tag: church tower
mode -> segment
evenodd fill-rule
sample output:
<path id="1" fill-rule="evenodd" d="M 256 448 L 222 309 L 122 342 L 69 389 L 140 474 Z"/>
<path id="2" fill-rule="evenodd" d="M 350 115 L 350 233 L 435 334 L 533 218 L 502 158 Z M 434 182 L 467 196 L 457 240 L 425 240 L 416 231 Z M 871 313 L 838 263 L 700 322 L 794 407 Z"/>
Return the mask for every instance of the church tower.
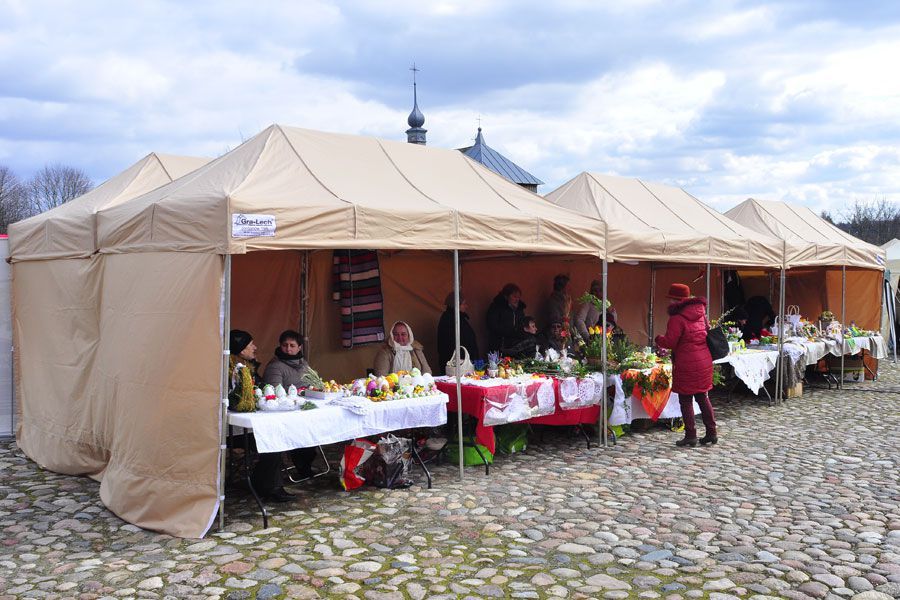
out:
<path id="1" fill-rule="evenodd" d="M 426 144 L 426 136 L 427 130 L 422 127 L 425 123 L 425 119 L 417 104 L 416 73 L 418 70 L 413 63 L 411 70 L 413 74 L 414 102 L 414 107 L 408 118 L 408 125 L 411 127 L 406 132 L 409 143 L 424 145 Z"/>

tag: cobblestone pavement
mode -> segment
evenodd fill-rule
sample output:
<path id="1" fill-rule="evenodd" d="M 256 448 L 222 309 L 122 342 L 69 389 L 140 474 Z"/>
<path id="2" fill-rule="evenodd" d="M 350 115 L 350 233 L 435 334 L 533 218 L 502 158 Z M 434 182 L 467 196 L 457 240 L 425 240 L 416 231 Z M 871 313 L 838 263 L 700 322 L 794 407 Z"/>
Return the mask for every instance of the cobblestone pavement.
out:
<path id="1" fill-rule="evenodd" d="M 185 540 L 144 531 L 119 520 L 100 504 L 96 481 L 42 472 L 9 442 L 0 451 L 0 598 L 315 598 L 319 597 L 398 598 L 714 598 L 900 598 L 900 487 L 898 461 L 900 422 L 900 370 L 884 364 L 881 382 L 856 385 L 844 392 L 817 391 L 774 408 L 746 397 L 718 403 L 721 442 L 713 448 L 675 449 L 676 434 L 660 427 L 624 438 L 614 449 L 590 448 L 566 430 L 555 430 L 522 454 L 499 458 L 489 478 L 474 468 L 461 483 L 450 465 L 435 468 L 435 488 L 388 491 L 367 489 L 345 494 L 332 479 L 297 490 L 298 501 L 277 507 L 266 531 L 244 495 L 229 500 L 227 530 L 200 540 Z"/>

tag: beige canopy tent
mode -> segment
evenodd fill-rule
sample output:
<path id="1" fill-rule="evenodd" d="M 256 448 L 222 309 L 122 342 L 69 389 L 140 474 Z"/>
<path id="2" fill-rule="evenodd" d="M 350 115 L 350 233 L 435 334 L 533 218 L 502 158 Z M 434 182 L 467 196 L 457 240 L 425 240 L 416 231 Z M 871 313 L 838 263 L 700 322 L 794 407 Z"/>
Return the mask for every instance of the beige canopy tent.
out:
<path id="1" fill-rule="evenodd" d="M 550 204 L 453 151 L 360 137 L 273 126 L 234 150 L 170 184 L 97 214 L 98 256 L 78 272 L 41 268 L 41 261 L 13 262 L 15 323 L 22 416 L 18 432 L 19 443 L 28 456 L 54 471 L 92 475 L 101 480 L 101 499 L 117 515 L 140 526 L 180 536 L 202 537 L 219 511 L 223 477 L 224 389 L 227 385 L 227 333 L 238 300 L 248 321 L 272 320 L 273 306 L 259 303 L 260 298 L 280 298 L 283 305 L 300 303 L 292 276 L 309 251 L 354 248 L 388 250 L 397 263 L 393 277 L 403 278 L 405 263 L 421 281 L 407 279 L 391 285 L 415 297 L 421 288 L 434 295 L 428 277 L 446 277 L 440 287 L 453 289 L 449 266 L 458 274 L 458 251 L 544 252 L 580 256 L 599 264 L 605 245 L 602 223 Z M 453 251 L 438 262 L 435 253 L 421 253 L 430 267 L 412 269 L 412 250 Z M 66 294 L 67 284 L 77 278 L 89 278 L 94 293 Z M 281 260 L 254 260 L 254 253 L 289 257 Z M 64 339 L 64 351 L 53 349 Z"/>
<path id="2" fill-rule="evenodd" d="M 849 235 L 817 215 L 807 207 L 778 202 L 748 199 L 724 214 L 756 232 L 785 240 L 785 266 L 790 270 L 791 278 L 782 270 L 779 288 L 779 314 L 784 314 L 786 303 L 797 304 L 809 319 L 815 319 L 822 311 L 840 307 L 840 321 L 846 325 L 848 313 L 861 328 L 876 329 L 881 325 L 882 289 L 885 254 L 883 250 Z M 847 298 L 848 284 L 853 293 Z M 841 369 L 845 359 L 841 356 Z"/>
<path id="3" fill-rule="evenodd" d="M 758 268 L 781 268 L 783 263 L 783 243 L 779 240 L 758 234 L 722 215 L 680 188 L 630 178 L 584 172 L 545 196 L 549 201 L 607 222 L 607 255 L 611 261 L 638 261 L 642 264 L 623 267 L 618 275 L 619 281 L 649 281 L 650 295 L 646 294 L 647 286 L 637 284 L 644 295 L 625 309 L 631 311 L 640 306 L 650 315 L 645 335 L 652 342 L 656 322 L 666 323 L 666 306 L 653 303 L 657 288 L 664 289 L 672 282 L 695 283 L 705 281 L 711 314 L 721 312 L 721 282 L 701 273 L 685 264 L 709 265 L 750 266 Z M 681 265 L 663 269 L 660 265 Z M 611 288 L 614 295 L 620 286 Z M 695 293 L 702 294 L 703 290 L 695 289 Z"/>
<path id="4" fill-rule="evenodd" d="M 814 319 L 824 310 L 833 309 L 836 315 L 846 293 L 842 281 L 846 278 L 846 289 L 853 291 L 846 299 L 846 315 L 841 317 L 843 321 L 848 316 L 862 328 L 877 329 L 881 322 L 881 304 L 883 272 L 885 267 L 885 253 L 882 249 L 851 236 L 820 217 L 807 207 L 780 202 L 748 199 L 724 214 L 760 234 L 776 237 L 786 241 L 786 265 L 791 271 L 791 277 L 786 283 L 785 293 L 789 304 L 798 304 L 809 318 Z"/>
<path id="5" fill-rule="evenodd" d="M 171 155 L 155 153 L 149 154 L 122 172 L 85 194 L 51 210 L 10 225 L 10 257 L 12 261 L 53 259 L 58 258 L 87 258 L 96 252 L 95 214 L 100 210 L 116 206 L 170 182 L 209 162 L 208 158 Z"/>

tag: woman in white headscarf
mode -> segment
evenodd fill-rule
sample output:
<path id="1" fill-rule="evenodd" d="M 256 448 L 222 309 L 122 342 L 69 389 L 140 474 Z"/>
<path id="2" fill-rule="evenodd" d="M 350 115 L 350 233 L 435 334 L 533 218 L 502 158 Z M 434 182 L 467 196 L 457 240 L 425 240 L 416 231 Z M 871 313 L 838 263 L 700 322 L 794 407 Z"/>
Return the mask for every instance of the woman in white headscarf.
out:
<path id="1" fill-rule="evenodd" d="M 423 373 L 431 373 L 431 369 L 425 357 L 422 345 L 414 340 L 413 332 L 408 324 L 402 321 L 396 321 L 392 327 L 390 338 L 379 350 L 375 358 L 374 367 L 375 374 L 381 376 L 392 372 L 405 371 L 410 371 L 414 368 L 418 368 Z"/>

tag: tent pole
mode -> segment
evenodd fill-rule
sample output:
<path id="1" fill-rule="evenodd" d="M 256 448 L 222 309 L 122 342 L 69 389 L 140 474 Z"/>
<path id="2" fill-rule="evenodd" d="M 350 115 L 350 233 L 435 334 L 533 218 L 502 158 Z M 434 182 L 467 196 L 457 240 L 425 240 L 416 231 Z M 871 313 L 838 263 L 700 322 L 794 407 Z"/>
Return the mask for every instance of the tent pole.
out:
<path id="1" fill-rule="evenodd" d="M 608 447 L 607 422 L 608 417 L 607 404 L 608 351 L 607 346 L 607 312 L 606 308 L 607 304 L 608 292 L 607 286 L 608 280 L 608 259 L 604 257 L 602 263 L 602 287 L 603 291 L 602 308 L 602 329 L 603 333 L 602 342 L 603 391 L 602 395 L 601 412 L 601 428 L 599 433 L 602 437 L 604 447 Z"/>
<path id="2" fill-rule="evenodd" d="M 783 349 L 785 324 L 784 324 L 786 276 L 786 272 L 784 266 L 782 266 L 780 277 L 779 302 L 780 327 L 778 338 L 778 353 L 776 363 L 776 396 L 775 401 L 776 405 L 783 401 Z"/>
<path id="3" fill-rule="evenodd" d="M 897 295 L 893 288 L 890 279 L 887 282 L 887 286 L 888 300 L 891 304 L 887 305 L 891 308 L 888 312 L 891 330 L 891 338 L 894 342 L 894 364 L 897 365 L 897 328 L 896 324 L 897 318 Z M 12 381 L 16 381 L 14 377 Z"/>
<path id="4" fill-rule="evenodd" d="M 217 490 L 219 505 L 219 531 L 223 530 L 225 523 L 225 493 L 224 495 L 227 445 L 227 434 L 228 426 L 227 422 L 229 370 L 229 357 L 230 353 L 229 344 L 231 301 L 231 282 L 232 258 L 230 254 L 226 254 L 224 258 L 223 273 L 223 281 L 221 307 L 222 317 L 221 325 L 222 331 L 222 368 L 220 402 L 220 412 L 219 416 L 220 426 L 219 474 Z"/>
<path id="5" fill-rule="evenodd" d="M 453 254 L 454 298 L 454 307 L 455 355 L 460 363 L 461 362 L 460 319 L 460 283 L 459 260 L 458 250 L 454 249 Z M 461 385 L 461 373 L 457 367 L 455 376 L 457 407 L 457 429 L 459 452 L 459 479 L 463 480 L 464 474 L 463 419 Z"/>
<path id="6" fill-rule="evenodd" d="M 707 320 L 710 314 L 711 294 L 711 280 L 710 282 L 711 274 L 711 264 L 707 262 L 706 267 L 706 290 L 707 308 L 706 306 Z"/>
<path id="7" fill-rule="evenodd" d="M 846 327 L 846 265 L 842 265 L 842 283 L 841 306 L 841 320 L 842 326 Z M 839 385 L 839 389 L 843 389 L 845 361 L 845 352 L 843 347 L 844 343 L 843 332 L 841 332 L 841 375 Z"/>
<path id="8" fill-rule="evenodd" d="M 309 250 L 301 252 L 301 269 L 300 282 L 301 286 L 300 293 L 300 331 L 302 339 L 303 351 L 308 362 L 310 360 L 308 312 L 309 308 Z"/>
<path id="9" fill-rule="evenodd" d="M 654 305 L 656 281 L 656 272 L 653 264 L 651 262 L 650 269 L 650 284 L 649 307 L 648 332 L 648 346 L 652 346 L 654 342 Z"/>

